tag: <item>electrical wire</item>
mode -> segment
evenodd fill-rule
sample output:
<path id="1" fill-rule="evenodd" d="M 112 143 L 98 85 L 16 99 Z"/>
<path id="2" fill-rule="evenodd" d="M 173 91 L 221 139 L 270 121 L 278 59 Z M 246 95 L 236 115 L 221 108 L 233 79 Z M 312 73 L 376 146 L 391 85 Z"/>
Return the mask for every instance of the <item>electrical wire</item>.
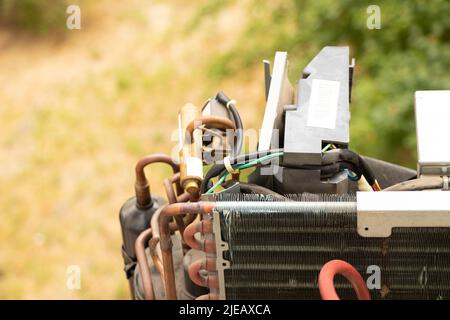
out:
<path id="1" fill-rule="evenodd" d="M 262 157 L 270 154 L 279 152 L 283 152 L 283 149 L 273 149 L 271 150 L 259 151 L 230 157 L 230 163 L 232 166 L 236 166 L 247 163 L 248 161 Z M 207 172 L 201 184 L 201 188 L 200 189 L 201 193 L 206 193 L 208 189 L 210 180 L 214 177 L 220 176 L 226 171 L 224 163 L 220 162 L 213 165 Z"/>
<path id="2" fill-rule="evenodd" d="M 330 143 L 331 144 L 327 144 L 321 151 L 321 153 L 327 152 L 326 151 L 330 148 L 337 149 L 335 145 Z"/>
<path id="3" fill-rule="evenodd" d="M 328 178 L 341 171 L 347 170 L 352 172 L 350 179 L 353 180 L 359 180 L 362 174 L 374 191 L 378 191 L 382 190 L 377 181 L 373 172 L 365 160 L 358 154 L 347 149 L 337 149 L 328 150 L 333 145 L 327 146 L 324 153 L 322 153 L 322 160 L 320 165 L 303 165 L 297 169 L 312 170 L 320 170 L 320 174 L 322 179 Z M 253 160 L 261 158 L 267 155 L 278 153 L 284 153 L 283 149 L 272 149 L 274 150 L 259 151 L 230 158 L 230 164 L 238 169 L 239 166 L 248 163 Z M 207 173 L 206 173 L 201 185 L 200 193 L 206 193 L 211 188 L 210 181 L 213 177 L 222 176 L 226 171 L 224 163 L 218 163 L 213 165 Z"/>
<path id="4" fill-rule="evenodd" d="M 380 191 L 382 190 L 377 180 L 376 179 L 374 185 L 372 185 L 372 187 L 374 190 L 375 191 Z"/>
<path id="5" fill-rule="evenodd" d="M 358 181 L 360 178 L 360 176 L 359 176 L 352 171 L 348 169 L 344 169 L 345 172 L 346 170 L 349 179 L 353 181 Z M 322 155 L 324 153 L 331 148 L 333 149 L 337 149 L 337 148 L 334 144 L 330 143 L 326 145 L 321 151 Z"/>
<path id="6" fill-rule="evenodd" d="M 283 155 L 283 152 L 277 152 L 279 153 L 275 153 L 264 156 L 248 163 L 240 165 L 233 169 L 241 170 L 247 168 L 255 166 L 265 161 L 273 158 L 278 157 Z M 221 176 L 217 182 L 206 192 L 208 194 L 213 192 L 218 186 L 224 182 L 225 178 L 229 175 L 229 171 L 225 171 Z"/>
<path id="7" fill-rule="evenodd" d="M 358 176 L 358 175 L 348 169 L 345 169 L 345 170 L 347 173 L 349 179 L 353 181 L 357 181 L 361 178 L 359 177 Z"/>
<path id="8" fill-rule="evenodd" d="M 225 95 L 223 91 L 221 91 L 216 94 L 217 101 L 227 108 L 230 112 L 232 116 L 236 129 L 235 128 L 236 136 L 236 140 L 233 151 L 232 156 L 236 156 L 241 152 L 243 144 L 243 132 L 244 130 L 242 120 L 238 111 L 234 103 Z"/>

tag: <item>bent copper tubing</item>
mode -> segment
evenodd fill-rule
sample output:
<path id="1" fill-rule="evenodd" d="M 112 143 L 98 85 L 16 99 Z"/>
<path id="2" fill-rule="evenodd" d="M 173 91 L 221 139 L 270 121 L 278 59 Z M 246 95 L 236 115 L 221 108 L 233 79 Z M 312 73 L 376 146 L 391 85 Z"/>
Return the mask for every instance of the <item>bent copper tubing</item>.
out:
<path id="1" fill-rule="evenodd" d="M 370 300 L 370 295 L 368 289 L 364 280 L 358 271 L 350 264 L 344 261 L 340 260 L 332 260 L 325 264 L 320 271 L 318 281 L 320 293 L 323 300 L 340 300 L 340 299 L 336 292 L 333 281 L 335 275 L 339 274 L 345 277 L 351 284 L 356 293 L 358 300 Z"/>
<path id="2" fill-rule="evenodd" d="M 159 207 L 152 216 L 150 223 L 151 226 L 153 231 L 153 238 L 158 237 L 159 237 L 159 228 L 158 221 L 160 213 L 161 213 L 162 207 Z M 186 193 L 184 193 L 178 197 L 177 198 L 177 202 L 179 203 L 183 203 L 189 200 L 190 196 L 190 194 Z M 169 226 L 170 226 L 171 233 L 172 232 L 178 230 L 178 229 L 177 225 L 171 222 Z M 187 218 L 185 223 L 190 223 L 191 219 L 190 217 L 188 220 Z"/>
<path id="3" fill-rule="evenodd" d="M 154 214 L 152 217 L 153 224 L 155 228 L 155 232 L 153 237 L 149 242 L 149 247 L 151 256 L 154 264 L 157 269 L 162 277 L 164 271 L 162 266 L 160 250 L 156 249 L 159 242 L 159 232 L 157 231 L 159 227 L 157 223 L 160 210 L 159 212 Z M 190 195 L 188 193 L 184 193 L 183 195 L 177 198 L 177 201 L 184 202 L 188 200 Z M 170 226 L 171 231 L 177 230 L 177 226 L 171 223 Z M 192 219 L 186 219 L 186 223 L 192 222 Z M 185 221 L 183 221 L 184 226 Z M 195 219 L 195 216 L 192 217 Z M 189 218 L 192 216 L 188 216 Z"/>
<path id="4" fill-rule="evenodd" d="M 186 127 L 186 137 L 192 137 L 193 131 L 202 125 L 208 125 L 213 126 L 220 129 L 230 129 L 235 130 L 236 128 L 234 123 L 230 120 L 226 118 L 217 116 L 202 116 L 195 119 L 189 123 Z"/>
<path id="5" fill-rule="evenodd" d="M 172 181 L 166 178 L 163 182 L 168 201 L 170 204 L 178 202 L 177 197 L 173 189 L 172 183 L 173 179 L 172 180 Z M 174 218 L 179 230 L 181 234 L 183 234 L 185 229 L 185 225 L 182 216 L 175 216 Z"/>
<path id="6" fill-rule="evenodd" d="M 176 172 L 172 177 L 171 179 L 170 179 L 172 183 L 175 183 L 176 187 L 176 192 L 177 196 L 180 196 L 184 191 L 182 187 L 181 188 L 180 179 L 180 172 Z"/>
<path id="7" fill-rule="evenodd" d="M 193 249 L 199 250 L 203 251 L 207 253 L 216 253 L 215 241 L 210 239 L 204 239 L 198 240 L 195 236 L 196 233 L 205 234 L 212 234 L 213 230 L 212 220 L 203 220 L 197 223 L 191 223 L 185 230 L 183 236 L 185 242 Z"/>
<path id="8" fill-rule="evenodd" d="M 172 245 L 169 222 L 170 217 L 178 215 L 191 214 L 211 214 L 215 206 L 215 202 L 195 202 L 193 203 L 177 203 L 168 205 L 163 207 L 159 215 L 160 248 L 162 253 L 162 257 L 164 273 L 164 281 L 166 293 L 166 298 L 170 300 L 177 299 L 175 280 L 172 251 Z"/>
<path id="9" fill-rule="evenodd" d="M 144 298 L 147 300 L 155 300 L 153 289 L 151 277 L 151 272 L 149 268 L 145 251 L 146 244 L 152 236 L 152 229 L 150 228 L 144 231 L 140 234 L 136 240 L 135 245 L 135 250 L 143 286 L 144 294 Z"/>
<path id="10" fill-rule="evenodd" d="M 151 254 L 152 260 L 156 268 L 161 275 L 162 276 L 164 271 L 162 263 L 161 258 L 158 254 L 156 249 L 157 245 L 159 242 L 159 237 L 154 238 L 150 239 L 149 244 L 150 256 Z"/>
<path id="11" fill-rule="evenodd" d="M 179 166 L 170 156 L 163 154 L 150 154 L 152 155 L 147 155 L 140 159 L 136 165 L 135 170 L 136 179 L 135 186 L 136 199 L 138 206 L 145 207 L 151 204 L 152 202 L 149 183 L 146 177 L 144 169 L 148 165 L 155 163 L 165 163 L 171 166 L 174 173 L 179 172 Z"/>
<path id="12" fill-rule="evenodd" d="M 159 207 L 152 216 L 150 223 L 150 225 L 153 231 L 153 235 L 151 240 L 149 242 L 149 247 L 152 259 L 157 269 L 163 277 L 162 256 L 160 248 L 158 247 L 159 239 L 159 226 L 158 224 L 159 216 L 163 207 Z M 184 193 L 177 198 L 177 202 L 184 202 L 189 200 L 191 194 Z M 177 225 L 171 222 L 169 226 L 171 232 L 177 230 Z M 190 214 L 186 219 L 186 223 L 193 222 Z M 192 217 L 195 219 L 195 216 Z"/>
<path id="13" fill-rule="evenodd" d="M 188 271 L 189 276 L 193 282 L 199 286 L 216 289 L 219 288 L 219 283 L 217 275 L 209 275 L 203 278 L 200 274 L 200 271 L 204 270 L 209 271 L 216 271 L 216 259 L 212 258 L 206 258 L 204 259 L 200 259 L 195 261 L 189 266 Z"/>

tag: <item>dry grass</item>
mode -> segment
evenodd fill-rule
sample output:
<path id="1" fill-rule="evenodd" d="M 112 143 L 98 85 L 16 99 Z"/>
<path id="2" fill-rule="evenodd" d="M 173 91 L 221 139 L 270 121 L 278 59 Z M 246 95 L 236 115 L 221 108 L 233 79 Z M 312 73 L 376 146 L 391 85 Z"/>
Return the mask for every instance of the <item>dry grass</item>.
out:
<path id="1" fill-rule="evenodd" d="M 84 24 L 82 31 L 70 31 L 66 39 L 16 37 L 4 32 L 0 32 L 0 190 L 0 209 L 2 217 L 0 228 L 0 298 L 7 299 L 93 299 L 128 299 L 127 284 L 124 278 L 120 248 L 121 240 L 118 216 L 119 207 L 133 193 L 133 164 L 143 154 L 155 152 L 170 152 L 173 146 L 170 135 L 176 127 L 177 109 L 188 101 L 200 104 L 219 89 L 223 89 L 239 101 L 246 127 L 258 127 L 262 116 L 263 94 L 262 74 L 259 69 L 252 72 L 239 74 L 221 83 L 208 79 L 205 71 L 207 60 L 233 44 L 234 35 L 242 30 L 245 23 L 243 4 L 233 5 L 218 16 L 217 20 L 207 19 L 198 30 L 187 34 L 185 27 L 199 6 L 199 1 L 150 2 L 141 0 L 132 0 L 124 2 L 98 1 L 93 11 L 95 18 Z M 80 265 L 82 272 L 82 290 L 67 290 L 66 285 L 66 268 L 70 265 Z M 152 189 L 156 192 L 163 191 L 158 182 L 169 172 L 161 166 L 151 170 Z"/>

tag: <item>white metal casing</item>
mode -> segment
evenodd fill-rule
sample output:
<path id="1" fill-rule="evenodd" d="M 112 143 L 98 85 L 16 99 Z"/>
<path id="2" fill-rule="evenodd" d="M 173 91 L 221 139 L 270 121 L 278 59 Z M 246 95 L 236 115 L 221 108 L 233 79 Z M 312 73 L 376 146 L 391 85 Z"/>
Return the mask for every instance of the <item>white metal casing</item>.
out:
<path id="1" fill-rule="evenodd" d="M 450 192 L 444 191 L 388 191 L 384 192 L 357 192 L 357 229 L 359 234 L 364 237 L 387 237 L 391 235 L 392 228 L 397 227 L 450 227 Z"/>
<path id="2" fill-rule="evenodd" d="M 415 91 L 415 98 L 416 129 L 417 137 L 418 167 L 418 176 L 425 174 L 436 174 L 436 175 L 449 173 L 450 167 L 450 149 L 445 144 L 450 134 L 449 130 L 450 110 L 450 90 L 433 90 L 429 91 Z"/>

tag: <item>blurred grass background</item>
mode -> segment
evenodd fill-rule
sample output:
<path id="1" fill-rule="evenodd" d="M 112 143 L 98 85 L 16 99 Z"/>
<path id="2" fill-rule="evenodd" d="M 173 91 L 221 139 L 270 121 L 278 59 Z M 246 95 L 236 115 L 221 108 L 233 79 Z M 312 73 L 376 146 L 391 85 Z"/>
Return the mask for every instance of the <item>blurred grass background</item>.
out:
<path id="1" fill-rule="evenodd" d="M 149 1 L 145 0 L 105 1 L 0 0 L 0 208 L 2 219 L 0 226 L 0 298 L 127 299 L 129 294 L 122 270 L 118 213 L 121 204 L 133 193 L 133 167 L 139 156 L 154 152 L 170 152 L 175 143 L 171 138 L 172 131 L 176 129 L 178 108 L 188 101 L 200 104 L 221 89 L 237 100 L 246 127 L 259 129 L 264 109 L 264 92 L 261 59 L 272 59 L 276 49 L 289 51 L 291 80 L 296 81 L 306 63 L 325 45 L 349 45 L 357 63 L 353 88 L 351 148 L 361 153 L 413 167 L 415 163 L 415 132 L 413 112 L 413 94 L 416 89 L 450 89 L 450 25 L 448 1 L 334 1 L 330 0 L 218 1 Z M 82 29 L 69 31 L 65 27 L 67 4 L 81 5 Z M 66 286 L 66 267 L 79 264 L 82 272 L 81 290 L 68 290 Z M 381 7 L 381 30 L 366 29 L 367 7 L 371 3 Z M 157 183 L 168 174 L 167 168 L 155 167 L 151 172 L 152 189 L 162 194 L 161 185 Z"/>

